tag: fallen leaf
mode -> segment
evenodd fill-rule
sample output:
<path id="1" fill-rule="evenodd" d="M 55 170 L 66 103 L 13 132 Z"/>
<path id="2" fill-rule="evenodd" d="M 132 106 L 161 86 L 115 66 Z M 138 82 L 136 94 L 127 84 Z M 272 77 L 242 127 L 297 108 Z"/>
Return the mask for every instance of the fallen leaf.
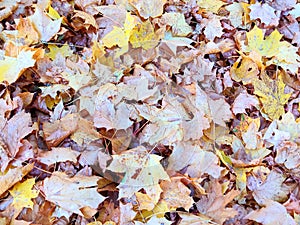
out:
<path id="1" fill-rule="evenodd" d="M 254 220 L 255 221 L 264 225 L 285 224 L 292 225 L 296 225 L 296 223 L 293 219 L 287 212 L 286 208 L 281 204 L 277 202 L 270 200 L 268 200 L 264 205 L 266 206 L 258 210 L 250 212 L 244 219 Z"/>
<path id="2" fill-rule="evenodd" d="M 28 165 L 21 167 L 14 168 L 12 169 L 8 169 L 8 170 L 5 174 L 1 173 L 0 180 L 0 196 L 15 184 L 19 181 L 33 169 L 34 165 L 35 164 L 28 164 Z"/>
<path id="3" fill-rule="evenodd" d="M 43 42 L 47 42 L 50 41 L 53 36 L 56 35 L 60 28 L 62 20 L 62 18 L 56 20 L 52 20 L 47 14 L 43 12 L 44 11 L 37 6 L 36 5 L 35 12 L 32 16 L 29 17 L 33 24 L 36 30 L 38 31 L 40 40 Z"/>
<path id="4" fill-rule="evenodd" d="M 43 183 L 43 191 L 47 200 L 56 204 L 63 209 L 76 214 L 82 215 L 81 209 L 87 206 L 96 209 L 100 203 L 104 201 L 105 197 L 101 196 L 97 191 L 97 181 L 101 178 L 96 176 L 88 176 L 76 175 L 72 178 L 68 177 L 65 173 L 59 172 L 53 172 L 50 178 L 46 178 Z"/>
<path id="5" fill-rule="evenodd" d="M 244 85 L 252 82 L 254 79 L 258 78 L 259 71 L 258 66 L 255 62 L 255 61 L 251 59 L 252 58 L 246 56 L 242 56 L 234 63 L 230 70 L 230 74 L 232 78 L 233 79 L 238 82 L 242 81 Z"/>
<path id="6" fill-rule="evenodd" d="M 261 102 L 262 102 L 263 106 L 263 111 L 265 111 L 272 120 L 277 119 L 282 115 L 284 114 L 284 106 L 288 101 L 291 95 L 292 94 L 286 94 L 284 90 L 285 86 L 285 85 L 282 79 L 282 76 L 279 74 L 276 80 L 273 80 L 266 75 L 262 75 L 262 80 L 257 79 L 253 81 L 254 89 L 255 89 L 254 93 L 258 95 Z"/>
<path id="7" fill-rule="evenodd" d="M 187 167 L 186 171 L 191 177 L 195 178 L 199 178 L 205 173 L 217 178 L 221 175 L 223 168 L 218 165 L 219 161 L 217 156 L 211 152 L 206 151 L 200 148 L 200 146 L 187 142 L 182 143 L 174 144 L 174 149 L 172 154 L 168 160 L 168 170 L 172 170 L 179 171 L 184 168 Z"/>
<path id="8" fill-rule="evenodd" d="M 222 6 L 226 4 L 225 2 L 224 4 L 224 2 L 220 0 L 210 1 L 201 0 L 197 0 L 197 4 L 198 4 L 200 8 L 202 8 L 206 9 L 206 10 L 214 13 L 217 14 L 219 10 Z"/>
<path id="9" fill-rule="evenodd" d="M 159 180 L 169 180 L 169 177 L 165 171 L 160 163 L 161 157 L 147 152 L 146 148 L 140 145 L 139 147 L 126 151 L 119 155 L 112 155 L 113 159 L 111 163 L 106 169 L 118 173 L 125 173 L 125 174 L 121 182 L 118 186 L 119 191 L 119 198 L 130 197 L 138 191 L 143 188 L 146 192 L 151 198 L 155 205 L 159 199 L 160 194 L 162 190 L 158 184 Z"/>
<path id="10" fill-rule="evenodd" d="M 256 3 L 249 6 L 249 8 L 251 11 L 249 14 L 251 20 L 255 20 L 258 19 L 267 26 L 277 26 L 279 22 L 279 17 L 275 14 L 275 10 L 268 4 L 263 4 L 260 2 L 256 2 Z"/>
<path id="11" fill-rule="evenodd" d="M 154 32 L 154 28 L 150 21 L 151 20 L 145 20 L 147 21 L 143 22 L 134 28 L 133 28 L 130 36 L 129 41 L 135 49 L 136 48 L 141 47 L 146 50 L 148 50 L 155 47 L 158 44 L 159 40 L 159 36 Z"/>
<path id="12" fill-rule="evenodd" d="M 64 162 L 68 161 L 76 163 L 77 162 L 77 158 L 80 154 L 80 153 L 75 151 L 70 148 L 58 147 L 52 147 L 50 151 L 41 152 L 39 155 L 38 160 L 39 158 L 40 162 L 45 164 L 48 165 L 54 164 L 60 162 Z"/>
<path id="13" fill-rule="evenodd" d="M 19 77 L 26 69 L 31 67 L 35 65 L 36 60 L 34 58 L 35 51 L 30 50 L 26 49 L 22 49 L 18 54 L 16 58 L 15 57 L 5 56 L 4 59 L 0 60 L 0 71 L 1 69 L 0 76 L 0 82 L 7 81 L 7 82 L 12 83 L 16 81 Z"/>
<path id="14" fill-rule="evenodd" d="M 154 18 L 162 15 L 163 13 L 164 6 L 167 1 L 165 0 L 154 0 L 150 2 L 151 1 L 143 0 L 129 0 L 130 4 L 132 4 L 138 11 L 140 16 L 144 18 L 144 19 L 148 19 L 149 17 Z"/>
<path id="15" fill-rule="evenodd" d="M 285 181 L 285 176 L 281 174 L 274 171 L 271 171 L 264 183 L 263 183 L 254 189 L 248 186 L 253 192 L 254 199 L 261 205 L 263 205 L 269 200 L 279 201 L 283 201 L 287 199 L 288 189 L 283 185 L 284 179 Z"/>
<path id="16" fill-rule="evenodd" d="M 161 18 L 162 22 L 172 27 L 172 33 L 176 36 L 185 36 L 191 32 L 192 32 L 192 30 L 191 28 L 186 22 L 183 14 L 174 12 L 169 12 L 171 13 L 164 13 Z"/>
<path id="17" fill-rule="evenodd" d="M 9 191 L 11 195 L 12 195 L 14 199 L 12 204 L 13 204 L 16 209 L 19 210 L 23 208 L 24 207 L 33 209 L 33 204 L 34 204 L 31 199 L 34 198 L 36 198 L 38 195 L 38 191 L 36 190 L 32 190 L 33 185 L 34 187 L 35 182 L 35 178 L 31 178 L 24 181 L 25 182 L 15 184 L 13 188 Z"/>
<path id="18" fill-rule="evenodd" d="M 196 204 L 197 208 L 199 212 L 213 219 L 213 221 L 218 222 L 216 223 L 222 224 L 226 219 L 231 218 L 237 215 L 237 211 L 235 209 L 228 207 L 226 207 L 228 203 L 229 203 L 241 192 L 236 190 L 232 190 L 225 195 L 222 192 L 222 187 L 220 183 L 216 180 L 212 180 L 209 185 L 208 191 L 207 195 L 202 197 Z"/>
<path id="19" fill-rule="evenodd" d="M 188 211 L 192 206 L 194 202 L 192 198 L 193 197 L 190 197 L 191 192 L 189 188 L 187 187 L 181 182 L 180 177 L 173 177 L 172 176 L 171 181 L 161 181 L 160 185 L 163 191 L 162 194 L 162 198 L 167 204 L 169 209 L 171 210 L 175 210 L 178 208 L 182 207 L 186 210 Z"/>
<path id="20" fill-rule="evenodd" d="M 246 109 L 250 109 L 253 107 L 259 108 L 259 101 L 257 97 L 244 92 L 242 93 L 241 93 L 237 96 L 232 105 L 232 110 L 235 115 L 239 113 L 243 113 L 246 114 L 245 108 Z"/>

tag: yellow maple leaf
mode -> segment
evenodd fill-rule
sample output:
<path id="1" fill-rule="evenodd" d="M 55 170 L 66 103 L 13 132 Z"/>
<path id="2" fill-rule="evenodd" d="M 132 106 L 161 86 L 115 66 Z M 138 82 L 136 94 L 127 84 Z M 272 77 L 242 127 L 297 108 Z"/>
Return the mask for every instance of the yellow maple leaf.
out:
<path id="1" fill-rule="evenodd" d="M 34 66 L 36 60 L 34 59 L 35 51 L 33 51 L 22 49 L 19 53 L 17 57 L 15 57 L 5 56 L 3 60 L 0 60 L 0 82 L 6 81 L 10 83 L 12 83 L 16 81 L 25 69 Z"/>
<path id="2" fill-rule="evenodd" d="M 238 82 L 242 81 L 244 83 L 242 84 L 247 84 L 251 82 L 253 79 L 257 78 L 257 76 L 259 73 L 258 67 L 254 60 L 249 57 L 245 56 L 241 57 L 233 64 L 233 65 L 230 70 L 231 77 L 236 81 Z"/>
<path id="3" fill-rule="evenodd" d="M 125 22 L 122 28 L 120 27 L 114 26 L 112 31 L 103 37 L 102 41 L 104 45 L 105 46 L 109 48 L 116 46 L 120 47 L 121 48 L 117 51 L 116 56 L 117 57 L 127 52 L 129 39 L 133 28 L 137 25 L 137 18 L 133 16 L 132 16 L 129 11 L 126 15 L 126 17 Z"/>
<path id="4" fill-rule="evenodd" d="M 63 57 L 67 57 L 72 55 L 73 51 L 69 48 L 69 44 L 68 46 L 67 44 L 62 46 L 63 47 L 58 47 L 57 45 L 53 44 L 48 44 L 49 52 L 45 54 L 51 59 L 54 60 L 56 58 L 57 54 L 61 54 Z"/>
<path id="5" fill-rule="evenodd" d="M 261 102 L 262 102 L 264 111 L 272 120 L 277 119 L 285 112 L 284 110 L 284 106 L 288 101 L 288 100 L 291 95 L 290 93 L 285 95 L 284 90 L 285 85 L 284 83 L 281 74 L 279 74 L 277 80 L 273 80 L 266 75 L 262 75 L 262 80 L 255 79 L 253 83 L 255 90 L 255 94 L 259 96 Z"/>
<path id="6" fill-rule="evenodd" d="M 35 183 L 35 179 L 33 177 L 32 179 L 28 179 L 22 183 L 19 183 L 14 186 L 12 190 L 9 191 L 13 197 L 14 199 L 12 204 L 13 204 L 16 209 L 21 209 L 24 207 L 33 209 L 33 203 L 31 200 L 32 198 L 36 198 L 38 195 L 38 191 L 36 190 L 32 190 L 32 188 Z"/>
<path id="7" fill-rule="evenodd" d="M 189 34 L 192 30 L 190 26 L 186 23 L 184 15 L 181 13 L 173 12 L 169 12 L 171 13 L 164 13 L 162 17 L 162 21 L 172 27 L 172 33 L 176 36 L 185 36 Z"/>
<path id="8" fill-rule="evenodd" d="M 280 41 L 283 35 L 278 32 L 280 31 L 275 30 L 268 36 L 265 39 L 263 30 L 255 26 L 252 30 L 247 33 L 248 46 L 245 47 L 245 52 L 250 52 L 254 51 L 258 53 L 262 56 L 269 58 L 271 58 L 267 65 L 274 64 L 280 66 L 285 70 L 289 70 L 293 73 L 297 73 L 299 65 L 300 60 L 300 56 L 297 54 L 298 48 L 293 46 L 289 43 L 285 41 Z"/>
<path id="9" fill-rule="evenodd" d="M 198 0 L 197 3 L 199 6 L 200 7 L 206 9 L 208 11 L 210 11 L 214 13 L 218 13 L 219 9 L 224 5 L 226 4 L 225 2 L 218 0 L 209 1 L 205 0 Z"/>
<path id="10" fill-rule="evenodd" d="M 154 32 L 154 28 L 150 21 L 148 20 L 144 22 L 141 25 L 134 28 L 133 29 L 129 40 L 133 47 L 136 48 L 141 47 L 146 50 L 153 48 L 158 44 L 159 38 Z"/>

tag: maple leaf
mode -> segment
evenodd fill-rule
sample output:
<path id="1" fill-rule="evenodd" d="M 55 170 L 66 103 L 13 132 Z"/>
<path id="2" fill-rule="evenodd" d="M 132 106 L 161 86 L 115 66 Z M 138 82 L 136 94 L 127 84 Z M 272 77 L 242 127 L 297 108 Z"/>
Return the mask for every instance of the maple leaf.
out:
<path id="1" fill-rule="evenodd" d="M 35 11 L 35 12 L 32 16 L 28 17 L 32 22 L 36 30 L 38 31 L 40 40 L 43 42 L 47 42 L 48 41 L 55 35 L 56 35 L 60 28 L 62 20 L 62 18 L 55 20 L 51 20 L 51 18 L 45 13 L 43 11 L 40 7 L 36 6 Z"/>
<path id="2" fill-rule="evenodd" d="M 236 27 L 242 27 L 248 23 L 249 21 L 248 15 L 250 11 L 248 8 L 249 4 L 248 3 L 240 2 L 233 2 L 232 4 L 225 6 L 226 10 L 227 10 L 231 13 L 230 14 L 228 17 L 228 18 L 233 26 Z"/>
<path id="3" fill-rule="evenodd" d="M 275 10 L 268 4 L 263 4 L 260 2 L 256 2 L 256 3 L 249 6 L 249 9 L 252 11 L 249 13 L 250 19 L 254 20 L 256 19 L 260 19 L 262 23 L 263 23 L 267 26 L 277 26 L 279 22 L 279 17 L 275 14 Z"/>
<path id="4" fill-rule="evenodd" d="M 135 49 L 136 48 L 141 47 L 146 50 L 148 50 L 154 47 L 158 44 L 159 40 L 159 39 L 158 35 L 154 33 L 154 28 L 150 21 L 151 20 L 145 20 L 147 21 L 143 22 L 134 28 L 133 28 L 129 41 Z"/>
<path id="5" fill-rule="evenodd" d="M 0 196 L 15 184 L 19 181 L 34 168 L 34 164 L 28 164 L 28 165 L 21 167 L 14 168 L 12 169 L 7 169 L 9 170 L 5 173 L 0 173 L 1 174 L 0 179 Z"/>
<path id="6" fill-rule="evenodd" d="M 148 19 L 150 17 L 154 18 L 162 15 L 163 11 L 164 4 L 168 1 L 164 0 L 154 0 L 150 1 L 144 0 L 128 0 L 128 2 L 134 6 L 138 11 L 140 16 L 144 18 L 144 19 Z"/>
<path id="7" fill-rule="evenodd" d="M 4 59 L 0 60 L 0 71 L 1 69 L 0 76 L 0 82 L 6 81 L 10 83 L 12 83 L 16 81 L 22 73 L 23 72 L 28 68 L 34 66 L 36 59 L 34 59 L 34 57 L 35 51 L 30 50 L 26 49 L 22 49 L 18 54 L 17 57 L 15 57 L 5 56 Z"/>
<path id="8" fill-rule="evenodd" d="M 214 37 L 221 37 L 223 33 L 223 28 L 220 21 L 220 17 L 217 16 L 213 14 L 212 15 L 208 15 L 210 16 L 206 19 L 205 17 L 201 22 L 201 24 L 204 28 L 204 33 L 207 39 L 212 41 L 216 38 Z"/>
<path id="9" fill-rule="evenodd" d="M 3 172 L 6 168 L 9 162 L 17 156 L 19 152 L 21 147 L 24 145 L 22 141 L 23 137 L 24 138 L 34 130 L 32 126 L 31 128 L 31 123 L 32 123 L 30 114 L 23 111 L 21 111 L 15 115 L 9 120 L 7 121 L 1 129 L 3 133 L 0 136 L 3 140 L 5 145 L 7 146 L 7 150 L 1 155 L 5 155 L 7 156 L 7 160 L 2 160 L 1 164 L 1 169 Z"/>
<path id="10" fill-rule="evenodd" d="M 299 149 L 297 144 L 293 142 L 285 141 L 284 141 L 276 147 L 276 153 L 275 162 L 280 164 L 284 164 L 286 168 L 291 169 L 289 170 L 297 169 L 300 165 Z"/>
<path id="11" fill-rule="evenodd" d="M 285 112 L 284 110 L 284 106 L 288 101 L 291 95 L 292 94 L 286 94 L 284 91 L 285 84 L 283 82 L 281 74 L 279 74 L 277 80 L 273 80 L 266 75 L 262 75 L 262 80 L 257 79 L 253 81 L 254 89 L 255 87 L 255 91 L 254 93 L 258 95 L 261 98 L 259 98 L 263 105 L 263 109 L 268 115 L 272 120 L 277 119 Z"/>
<path id="12" fill-rule="evenodd" d="M 201 0 L 197 0 L 197 5 L 198 3 L 199 7 L 206 9 L 208 11 L 210 11 L 216 14 L 217 14 L 219 10 L 222 6 L 226 4 L 226 3 L 222 2 L 224 1 L 218 0 L 211 1 Z"/>
<path id="13" fill-rule="evenodd" d="M 243 218 L 246 219 L 253 220 L 264 225 L 285 224 L 292 225 L 296 225 L 296 223 L 293 219 L 287 212 L 286 208 L 284 206 L 277 202 L 271 200 L 267 200 L 264 207 L 258 210 L 250 212 L 247 216 Z"/>
<path id="14" fill-rule="evenodd" d="M 190 142 L 177 143 L 179 144 L 174 145 L 174 149 L 172 154 L 168 160 L 168 170 L 172 170 L 179 171 L 187 166 L 187 172 L 190 176 L 196 178 L 196 177 L 200 178 L 202 174 L 206 173 L 216 178 L 220 177 L 222 169 L 218 164 L 219 161 L 217 156 L 211 152 L 206 151 L 200 148 L 201 147 Z"/>
<path id="15" fill-rule="evenodd" d="M 188 211 L 192 206 L 194 202 L 192 198 L 190 195 L 191 191 L 181 182 L 180 177 L 173 177 L 172 176 L 171 181 L 161 181 L 160 185 L 163 191 L 162 194 L 162 199 L 167 203 L 170 210 L 176 210 L 176 208 L 178 208 L 182 207 L 186 209 Z"/>
<path id="16" fill-rule="evenodd" d="M 110 48 L 114 46 L 117 46 L 121 48 L 117 51 L 116 57 L 117 57 L 123 54 L 128 51 L 128 44 L 131 34 L 133 28 L 138 24 L 137 19 L 134 15 L 133 17 L 129 11 L 126 15 L 126 19 L 124 24 L 123 27 L 120 27 L 114 26 L 112 31 L 105 35 L 102 40 L 104 46 Z"/>
<path id="17" fill-rule="evenodd" d="M 69 47 L 69 45 L 64 45 L 60 47 L 59 47 L 56 45 L 52 44 L 48 44 L 49 52 L 44 55 L 48 56 L 48 57 L 53 60 L 58 56 L 56 55 L 60 54 L 64 57 L 72 56 L 73 52 Z"/>
<path id="18" fill-rule="evenodd" d="M 257 97 L 249 94 L 245 92 L 242 92 L 237 96 L 232 105 L 232 110 L 235 115 L 239 113 L 243 113 L 246 114 L 245 108 L 252 108 L 252 106 L 259 108 L 259 101 Z"/>
<path id="19" fill-rule="evenodd" d="M 236 210 L 232 208 L 226 207 L 228 203 L 232 201 L 232 200 L 241 192 L 236 190 L 232 190 L 225 195 L 222 192 L 222 186 L 218 181 L 214 179 L 209 184 L 208 192 L 207 196 L 203 196 L 196 204 L 197 208 L 199 212 L 209 217 L 210 217 L 215 221 L 220 224 L 224 224 L 223 223 L 226 219 L 231 218 L 238 214 Z"/>
<path id="20" fill-rule="evenodd" d="M 19 210 L 23 208 L 24 207 L 33 209 L 33 203 L 31 200 L 32 198 L 36 198 L 38 195 L 38 191 L 36 190 L 31 190 L 35 183 L 35 178 L 31 178 L 26 180 L 22 183 L 15 184 L 12 190 L 9 191 L 11 195 L 12 195 L 14 199 L 12 204 L 13 204 L 15 208 Z"/>
<path id="21" fill-rule="evenodd" d="M 40 153 L 38 158 L 40 161 L 40 162 L 45 164 L 48 165 L 54 164 L 58 162 L 64 162 L 68 161 L 76 163 L 77 162 L 77 158 L 80 154 L 80 153 L 75 151 L 70 148 L 59 147 L 55 148 L 54 147 L 50 149 L 52 150 L 50 151 L 42 152 Z"/>
<path id="22" fill-rule="evenodd" d="M 243 56 L 244 57 L 240 57 L 233 65 L 230 70 L 230 74 L 232 78 L 233 79 L 238 82 L 242 81 L 244 83 L 242 84 L 247 84 L 253 82 L 251 81 L 255 79 L 258 77 L 259 71 L 258 66 L 256 63 L 251 57 Z"/>
<path id="23" fill-rule="evenodd" d="M 78 174 L 71 178 L 67 174 L 60 172 L 53 172 L 50 178 L 46 178 L 43 183 L 43 191 L 47 200 L 56 204 L 63 209 L 76 214 L 82 215 L 81 208 L 86 207 L 97 208 L 100 203 L 104 201 L 105 197 L 101 196 L 97 191 L 97 181 L 101 178 L 96 176 L 88 176 L 78 175 Z"/>
<path id="24" fill-rule="evenodd" d="M 289 191 L 288 189 L 283 183 L 285 179 L 285 176 L 281 174 L 274 171 L 271 171 L 268 176 L 266 180 L 260 185 L 259 183 L 261 182 L 257 181 L 258 182 L 257 186 L 251 187 L 250 184 L 251 180 L 249 178 L 248 181 L 248 188 L 253 191 L 253 195 L 255 200 L 261 205 L 265 204 L 266 201 L 270 200 L 279 201 L 283 201 L 287 199 L 287 195 Z"/>
<path id="25" fill-rule="evenodd" d="M 126 151 L 119 155 L 112 155 L 113 159 L 111 163 L 106 169 L 118 173 L 125 173 L 124 177 L 118 187 L 120 191 L 119 198 L 130 197 L 136 192 L 143 188 L 146 192 L 153 200 L 155 204 L 159 199 L 160 194 L 162 190 L 158 184 L 159 180 L 169 180 L 169 177 L 165 171 L 160 163 L 162 157 L 149 153 L 144 146 L 139 146 L 139 147 Z"/>
<path id="26" fill-rule="evenodd" d="M 167 24 L 172 27 L 172 31 L 175 36 L 185 36 L 191 32 L 192 32 L 192 30 L 191 28 L 186 22 L 183 14 L 174 12 L 169 12 L 171 13 L 164 13 L 162 16 L 161 20 L 166 24 Z"/>
<path id="27" fill-rule="evenodd" d="M 286 70 L 290 70 L 293 73 L 297 73 L 300 57 L 297 53 L 298 49 L 289 43 L 285 41 L 280 41 L 282 36 L 277 29 L 275 30 L 268 36 L 264 39 L 264 34 L 263 30 L 255 26 L 252 30 L 247 33 L 248 46 L 244 47 L 244 51 L 248 52 L 255 51 L 261 55 L 268 58 L 272 58 L 266 65 L 275 64 L 281 67 Z"/>

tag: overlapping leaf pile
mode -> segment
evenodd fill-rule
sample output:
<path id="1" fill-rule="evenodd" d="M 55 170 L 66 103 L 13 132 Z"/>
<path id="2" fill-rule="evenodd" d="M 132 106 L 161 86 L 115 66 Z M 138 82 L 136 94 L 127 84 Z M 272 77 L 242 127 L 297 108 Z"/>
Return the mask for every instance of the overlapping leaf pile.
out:
<path id="1" fill-rule="evenodd" d="M 104 1 L 88 0 L 45 0 L 39 1 L 5 0 L 0 3 L 1 32 L 0 83 L 0 224 L 150 224 L 289 224 L 300 224 L 300 152 L 299 89 L 300 3 L 295 0 L 287 0 L 238 2 L 214 0 L 108 0 Z"/>

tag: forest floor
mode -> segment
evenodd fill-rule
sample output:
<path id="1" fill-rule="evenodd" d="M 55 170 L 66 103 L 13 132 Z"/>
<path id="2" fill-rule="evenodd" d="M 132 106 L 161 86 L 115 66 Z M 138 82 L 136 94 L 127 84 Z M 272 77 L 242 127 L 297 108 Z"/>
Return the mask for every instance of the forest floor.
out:
<path id="1" fill-rule="evenodd" d="M 300 224 L 300 78 L 299 74 L 300 56 L 300 0 L 247 1 L 215 0 L 28 0 L 1 0 L 0 5 L 0 183 L 0 224 L 19 224 L 134 225 L 176 225 L 235 224 L 292 225 Z"/>

